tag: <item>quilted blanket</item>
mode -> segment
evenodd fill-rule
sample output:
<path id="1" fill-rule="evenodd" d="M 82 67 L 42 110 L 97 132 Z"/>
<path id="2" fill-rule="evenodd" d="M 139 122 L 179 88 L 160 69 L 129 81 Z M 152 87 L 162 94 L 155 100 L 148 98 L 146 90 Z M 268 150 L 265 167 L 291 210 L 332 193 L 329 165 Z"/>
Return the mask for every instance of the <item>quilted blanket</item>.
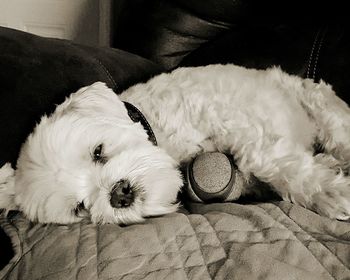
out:
<path id="1" fill-rule="evenodd" d="M 1 219 L 0 225 L 11 238 L 15 251 L 15 256 L 11 261 L 0 273 L 0 279 L 178 279 L 318 279 L 350 279 L 350 223 L 327 219 L 305 209 L 286 202 L 245 205 L 228 203 L 204 205 L 196 204 L 189 205 L 188 212 L 179 213 L 148 219 L 145 223 L 123 227 L 116 225 L 93 225 L 88 221 L 70 225 L 44 225 L 32 223 L 18 215 L 10 219 Z"/>

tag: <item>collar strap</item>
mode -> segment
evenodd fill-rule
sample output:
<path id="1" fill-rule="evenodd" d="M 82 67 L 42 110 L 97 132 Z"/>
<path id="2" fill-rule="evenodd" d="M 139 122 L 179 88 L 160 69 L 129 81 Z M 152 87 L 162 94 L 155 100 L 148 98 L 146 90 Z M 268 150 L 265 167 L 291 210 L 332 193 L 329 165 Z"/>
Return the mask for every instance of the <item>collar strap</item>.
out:
<path id="1" fill-rule="evenodd" d="M 128 112 L 128 114 L 132 121 L 136 123 L 136 122 L 140 122 L 142 126 L 143 126 L 147 133 L 149 141 L 151 141 L 156 147 L 157 145 L 157 141 L 152 129 L 150 125 L 144 116 L 140 111 L 140 110 L 130 103 L 123 101 L 125 102 L 123 102 Z"/>

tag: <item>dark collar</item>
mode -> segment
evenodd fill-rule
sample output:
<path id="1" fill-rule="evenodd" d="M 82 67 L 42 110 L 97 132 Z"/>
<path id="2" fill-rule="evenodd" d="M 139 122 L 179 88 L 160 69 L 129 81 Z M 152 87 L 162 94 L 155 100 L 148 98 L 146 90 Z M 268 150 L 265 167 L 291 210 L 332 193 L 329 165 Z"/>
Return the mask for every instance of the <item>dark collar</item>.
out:
<path id="1" fill-rule="evenodd" d="M 124 101 L 125 106 L 128 112 L 128 114 L 132 121 L 136 122 L 140 122 L 146 131 L 148 136 L 148 138 L 156 147 L 157 145 L 157 141 L 152 129 L 150 125 L 144 116 L 135 106 L 130 103 Z"/>

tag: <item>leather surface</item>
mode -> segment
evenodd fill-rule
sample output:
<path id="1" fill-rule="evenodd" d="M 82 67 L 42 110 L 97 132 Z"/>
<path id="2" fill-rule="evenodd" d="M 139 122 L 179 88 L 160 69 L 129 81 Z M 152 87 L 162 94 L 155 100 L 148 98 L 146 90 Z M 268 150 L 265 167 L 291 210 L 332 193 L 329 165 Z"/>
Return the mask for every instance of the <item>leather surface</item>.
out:
<path id="1" fill-rule="evenodd" d="M 3 268 L 9 261 L 14 255 L 14 250 L 13 252 L 11 241 L 2 228 L 0 226 L 0 249 L 1 247 L 0 254 L 0 272 Z"/>
<path id="2" fill-rule="evenodd" d="M 68 41 L 62 40 L 43 38 L 22 32 L 0 27 L 0 102 L 1 106 L 0 117 L 0 125 L 1 129 L 0 136 L 0 166 L 9 161 L 15 165 L 20 146 L 43 114 L 52 112 L 56 104 L 60 104 L 67 96 L 81 87 L 91 84 L 96 81 L 102 81 L 118 92 L 137 82 L 143 81 L 160 72 L 162 68 L 144 58 L 115 49 L 101 48 L 95 48 L 74 44 Z"/>
<path id="3" fill-rule="evenodd" d="M 268 0 L 264 1 L 242 0 L 210 0 L 206 1 L 192 0 L 129 0 L 123 2 L 120 14 L 114 21 L 114 46 L 143 56 L 163 66 L 168 70 L 181 66 L 194 66 L 215 63 L 233 63 L 247 67 L 262 68 L 278 65 L 284 70 L 290 73 L 317 80 L 322 79 L 331 84 L 340 96 L 349 103 L 350 100 L 347 93 L 350 83 L 347 75 L 350 62 L 350 34 L 347 26 L 348 18 L 346 4 L 339 1 L 329 2 L 312 0 L 308 1 L 297 0 L 289 1 Z"/>

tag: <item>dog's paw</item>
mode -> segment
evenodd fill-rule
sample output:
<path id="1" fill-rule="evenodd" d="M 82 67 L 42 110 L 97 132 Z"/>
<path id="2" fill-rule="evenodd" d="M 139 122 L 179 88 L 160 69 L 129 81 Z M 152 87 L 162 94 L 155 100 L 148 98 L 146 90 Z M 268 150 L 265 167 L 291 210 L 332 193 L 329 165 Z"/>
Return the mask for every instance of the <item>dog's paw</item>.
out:
<path id="1" fill-rule="evenodd" d="M 9 211 L 9 210 L 13 210 L 17 209 L 17 208 L 14 202 L 14 198 L 15 194 L 14 185 L 15 172 L 14 170 L 8 162 L 0 168 L 0 209 L 6 209 L 5 213 Z"/>
<path id="2" fill-rule="evenodd" d="M 341 189 L 335 188 L 333 189 L 325 190 L 321 192 L 314 194 L 312 198 L 312 209 L 321 215 L 326 216 L 330 218 L 341 220 L 346 220 L 350 219 L 350 189 Z"/>

